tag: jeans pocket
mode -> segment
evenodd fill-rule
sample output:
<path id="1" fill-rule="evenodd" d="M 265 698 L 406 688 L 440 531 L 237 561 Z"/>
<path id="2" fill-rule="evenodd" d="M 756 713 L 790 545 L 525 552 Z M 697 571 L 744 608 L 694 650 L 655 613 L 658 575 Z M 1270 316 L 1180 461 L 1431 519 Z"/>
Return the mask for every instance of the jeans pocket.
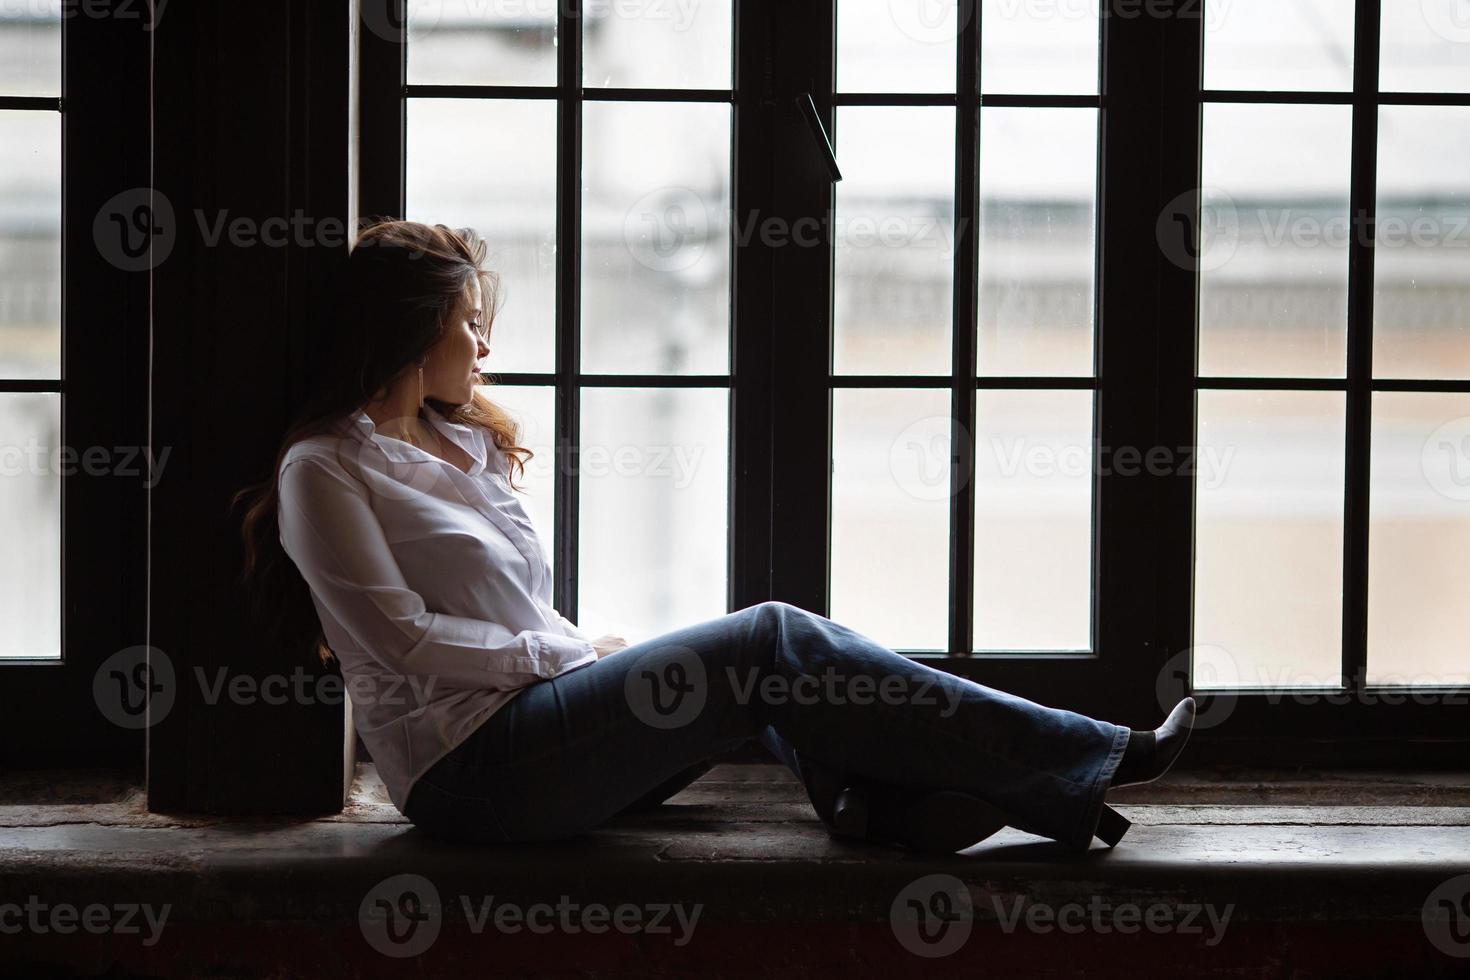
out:
<path id="1" fill-rule="evenodd" d="M 481 796 L 459 793 L 434 783 L 426 772 L 413 786 L 404 813 L 412 823 L 431 836 L 461 843 L 507 843 L 509 839 L 502 827 L 491 801 Z"/>

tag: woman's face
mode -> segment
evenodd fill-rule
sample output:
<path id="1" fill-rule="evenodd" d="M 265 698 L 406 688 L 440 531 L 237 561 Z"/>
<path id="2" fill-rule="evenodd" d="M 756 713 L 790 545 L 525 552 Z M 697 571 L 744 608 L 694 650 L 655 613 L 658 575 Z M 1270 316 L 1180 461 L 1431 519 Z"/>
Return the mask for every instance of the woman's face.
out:
<path id="1" fill-rule="evenodd" d="M 468 294 L 468 310 L 451 323 L 443 336 L 427 353 L 427 359 L 423 369 L 424 395 L 452 405 L 468 404 L 472 399 L 474 387 L 481 383 L 479 362 L 488 355 L 489 349 L 485 339 L 487 320 L 482 309 L 480 280 L 474 278 Z"/>

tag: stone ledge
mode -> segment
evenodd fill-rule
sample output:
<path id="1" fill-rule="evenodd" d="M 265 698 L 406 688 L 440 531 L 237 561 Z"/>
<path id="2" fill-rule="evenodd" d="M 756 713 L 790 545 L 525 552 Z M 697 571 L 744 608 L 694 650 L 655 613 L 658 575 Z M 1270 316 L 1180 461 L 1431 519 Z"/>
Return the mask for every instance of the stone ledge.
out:
<path id="1" fill-rule="evenodd" d="M 1450 805 L 1466 782 L 1440 776 L 1415 785 L 1432 807 L 1352 802 L 1385 799 L 1380 782 L 1356 796 L 1337 783 L 1338 807 L 1284 801 L 1321 798 L 1331 781 L 1260 782 L 1243 803 L 1177 803 L 1200 795 L 1185 776 L 1131 795 L 1162 802 L 1117 802 L 1135 825 L 1119 847 L 1076 855 L 1010 828 L 954 857 L 937 858 L 830 838 L 784 767 L 723 764 L 657 810 L 627 816 L 574 840 L 488 848 L 461 847 L 427 838 L 388 804 L 371 766 L 363 766 L 346 811 L 317 819 L 251 819 L 149 814 L 139 788 L 113 782 L 91 803 L 82 791 L 54 792 L 47 801 L 0 805 L 0 897 L 36 895 L 49 904 L 138 903 L 171 908 L 169 924 L 154 948 L 120 937 L 23 935 L 0 940 L 32 965 L 124 964 L 156 976 L 289 975 L 306 945 L 330 939 L 342 956 L 341 971 L 317 961 L 312 976 L 386 975 L 404 964 L 366 948 L 359 917 L 366 895 L 391 875 L 418 874 L 445 898 L 434 963 L 464 960 L 472 970 L 489 942 L 529 973 L 558 974 L 562 950 L 581 949 L 589 971 L 677 976 L 696 969 L 712 976 L 760 951 L 776 957 L 769 974 L 848 975 L 897 956 L 886 973 L 921 965 L 897 940 L 892 919 L 906 889 L 940 874 L 970 897 L 975 938 L 943 965 L 1029 976 L 1067 970 L 1080 951 L 1104 957 L 1088 975 L 1148 975 L 1144 965 L 1187 954 L 1200 975 L 1251 975 L 1252 965 L 1291 950 L 1301 976 L 1314 965 L 1347 976 L 1359 969 L 1433 975 L 1470 964 L 1447 956 L 1427 939 L 1421 915 L 1431 891 L 1470 868 L 1470 807 Z M 480 935 L 454 896 L 490 896 L 525 908 L 565 896 L 580 904 L 700 907 L 702 916 L 687 948 L 640 936 Z M 1076 937 L 1038 926 L 1006 929 L 1008 910 L 1094 907 L 1229 911 L 1225 940 L 1210 944 L 1206 933 L 1124 937 L 1093 928 Z M 228 970 L 217 961 L 220 949 L 231 949 Z M 1129 974 L 1126 959 L 1144 956 Z"/>

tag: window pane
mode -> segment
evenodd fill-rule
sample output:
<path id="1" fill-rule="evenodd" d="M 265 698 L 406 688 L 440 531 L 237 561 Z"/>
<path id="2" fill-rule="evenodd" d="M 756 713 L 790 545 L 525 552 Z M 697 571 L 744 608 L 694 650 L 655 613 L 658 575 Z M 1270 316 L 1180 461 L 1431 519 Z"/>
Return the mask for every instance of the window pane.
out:
<path id="1" fill-rule="evenodd" d="M 948 581 L 951 419 L 948 389 L 837 389 L 832 392 L 833 430 L 831 580 L 830 617 L 893 649 L 942 651 L 948 649 Z"/>
<path id="2" fill-rule="evenodd" d="M 60 546 L 61 542 L 60 475 L 67 461 L 60 457 L 60 395 L 56 393 L 0 393 L 0 459 L 6 479 L 0 480 L 0 532 L 6 544 L 0 563 L 0 632 L 0 658 L 27 657 L 60 658 Z"/>
<path id="3" fill-rule="evenodd" d="M 1465 573 L 1465 559 L 1470 553 L 1470 396 L 1459 393 L 1412 393 L 1380 392 L 1373 394 L 1372 454 L 1367 683 L 1376 684 L 1470 685 L 1470 652 L 1464 631 L 1464 610 L 1470 603 L 1470 580 Z"/>
<path id="4" fill-rule="evenodd" d="M 510 413 L 520 425 L 520 437 L 516 444 L 528 448 L 535 454 L 514 477 L 516 485 L 526 492 L 515 494 L 525 508 L 544 549 L 549 567 L 555 568 L 554 465 L 555 389 L 549 386 L 517 386 L 488 385 L 477 387 L 490 400 Z"/>
<path id="5" fill-rule="evenodd" d="M 1207 677 L 1212 686 L 1245 688 L 1335 686 L 1341 682 L 1345 396 L 1342 392 L 1202 390 L 1198 395 L 1198 453 L 1195 461 L 1196 529 L 1194 643 L 1210 652 Z"/>
<path id="6" fill-rule="evenodd" d="M 467 100 L 411 99 L 408 104 L 406 215 L 411 220 L 473 227 L 490 243 L 486 266 L 499 275 L 500 309 L 492 328 L 486 368 L 493 372 L 548 372 L 554 369 L 555 316 L 556 106 L 549 100 Z"/>
<path id="7" fill-rule="evenodd" d="M 1205 88 L 1225 90 L 1350 91 L 1353 84 L 1354 27 L 1354 0 L 1211 0 L 1205 8 Z"/>
<path id="8" fill-rule="evenodd" d="M 731 89 L 733 73 L 732 50 L 733 21 L 732 0 L 706 0 L 675 2 L 649 0 L 583 0 L 583 76 L 586 87 L 643 87 Z"/>
<path id="9" fill-rule="evenodd" d="M 728 612 L 728 391 L 724 389 L 587 388 L 582 391 L 581 440 L 577 467 L 580 477 L 579 624 L 596 633 L 616 632 L 632 643 Z"/>
<path id="10" fill-rule="evenodd" d="M 952 368 L 951 325 L 953 317 L 955 109 L 941 107 L 839 107 L 836 130 L 837 153 L 845 178 L 836 185 L 834 330 L 834 373 L 950 374 Z"/>
<path id="11" fill-rule="evenodd" d="M 11 0 L 0 6 L 0 96 L 37 96 L 56 97 L 61 94 L 61 0 Z M 140 9 L 139 16 L 145 18 L 147 12 Z"/>
<path id="12" fill-rule="evenodd" d="M 1199 370 L 1202 375 L 1341 377 L 1345 374 L 1351 149 L 1351 107 L 1343 105 L 1261 105 L 1207 104 L 1204 108 L 1202 179 L 1205 202 L 1200 231 Z"/>
<path id="13" fill-rule="evenodd" d="M 956 92 L 958 17 L 956 0 L 837 0 L 838 25 L 837 86 L 839 92 Z"/>
<path id="14" fill-rule="evenodd" d="M 1100 12 L 1098 0 L 1065 0 L 1034 2 L 1023 0 L 983 0 L 981 31 L 981 90 L 988 94 L 1097 94 L 1099 83 Z"/>
<path id="15" fill-rule="evenodd" d="M 477 0 L 408 0 L 408 78 L 409 84 L 555 85 L 557 80 L 557 0 L 514 0 L 508 3 Z"/>
<path id="16" fill-rule="evenodd" d="M 1461 0 L 1386 0 L 1383 4 L 1380 64 L 1380 87 L 1383 91 L 1470 92 L 1470 8 Z"/>
<path id="17" fill-rule="evenodd" d="M 986 390 L 977 393 L 974 644 L 976 650 L 1090 650 L 1093 451 L 1092 391 Z"/>
<path id="18" fill-rule="evenodd" d="M 1470 166 L 1470 107 L 1386 106 L 1380 108 L 1375 259 L 1374 374 L 1380 377 L 1470 378 Z"/>
<path id="19" fill-rule="evenodd" d="M 1097 158 L 1097 111 L 1092 109 L 984 108 L 981 115 L 980 320 L 977 370 L 983 375 L 1091 375 L 1093 367 L 1093 332 Z"/>
<path id="20" fill-rule="evenodd" d="M 61 178 L 61 143 L 60 112 L 43 111 L 0 111 L 0 213 L 7 219 L 0 231 L 0 378 L 22 379 L 59 378 L 60 372 L 61 267 L 60 262 Z"/>
<path id="21" fill-rule="evenodd" d="M 593 103 L 584 108 L 583 329 L 582 370 L 607 373 L 727 373 L 729 368 L 730 210 L 731 108 L 723 104 Z"/>

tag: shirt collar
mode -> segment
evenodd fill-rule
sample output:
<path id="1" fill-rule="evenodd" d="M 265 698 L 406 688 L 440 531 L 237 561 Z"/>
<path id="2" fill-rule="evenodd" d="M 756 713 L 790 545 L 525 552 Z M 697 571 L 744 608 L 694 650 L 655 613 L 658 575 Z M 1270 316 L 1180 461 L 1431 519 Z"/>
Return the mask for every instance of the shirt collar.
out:
<path id="1" fill-rule="evenodd" d="M 453 442 L 471 457 L 475 464 L 467 475 L 476 476 L 486 468 L 486 451 L 484 427 L 452 422 L 425 402 L 424 415 L 440 434 Z M 388 459 L 397 462 L 425 462 L 436 461 L 440 458 L 398 438 L 377 432 L 375 424 L 366 412 L 359 410 L 351 425 L 361 438 L 376 445 Z"/>

